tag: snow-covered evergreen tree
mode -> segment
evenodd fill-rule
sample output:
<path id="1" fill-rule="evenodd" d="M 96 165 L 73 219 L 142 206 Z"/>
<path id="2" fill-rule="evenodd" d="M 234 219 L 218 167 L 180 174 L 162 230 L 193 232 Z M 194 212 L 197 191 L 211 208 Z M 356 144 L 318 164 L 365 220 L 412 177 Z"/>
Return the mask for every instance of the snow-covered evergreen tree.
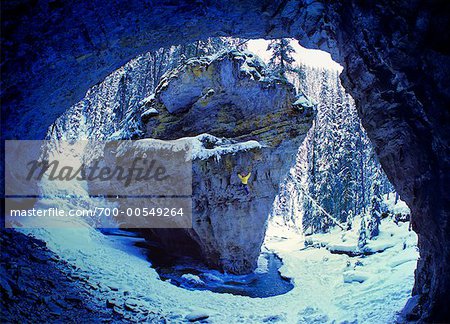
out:
<path id="1" fill-rule="evenodd" d="M 352 221 L 365 216 L 371 204 L 372 194 L 371 190 L 376 171 L 380 170 L 380 166 L 370 142 L 360 122 L 353 99 L 345 92 L 340 83 L 338 71 L 299 65 L 295 75 L 294 84 L 309 97 L 317 102 L 317 117 L 302 146 L 299 151 L 294 172 L 290 179 L 294 179 L 300 185 L 299 194 L 283 190 L 283 211 L 274 211 L 272 215 L 280 215 L 284 213 L 298 215 L 297 226 L 301 224 L 306 232 L 327 232 L 330 226 L 335 226 L 320 208 L 322 208 L 343 226 L 348 228 L 353 227 Z M 376 177 L 380 184 L 380 196 L 393 189 L 383 172 L 378 172 Z M 289 210 L 289 199 L 297 200 L 299 204 L 293 204 L 296 213 Z M 362 222 L 365 227 L 371 220 Z"/>
<path id="2" fill-rule="evenodd" d="M 366 226 L 365 219 L 366 218 L 362 217 L 361 220 L 359 232 L 358 243 L 358 248 L 361 250 L 363 250 L 367 243 L 367 230 Z"/>
<path id="3" fill-rule="evenodd" d="M 370 206 L 370 220 L 368 226 L 369 234 L 369 238 L 372 239 L 377 236 L 378 236 L 379 232 L 379 227 L 381 220 L 381 201 L 382 201 L 380 189 L 381 183 L 380 185 L 379 172 L 378 170 L 374 175 L 375 179 L 372 183 L 371 205 Z"/>
<path id="4" fill-rule="evenodd" d="M 284 39 L 273 40 L 270 42 L 267 49 L 272 51 L 272 55 L 269 62 L 269 67 L 273 72 L 278 77 L 286 79 L 288 72 L 294 72 L 297 70 L 294 66 L 295 61 L 292 55 L 295 51 L 293 47 L 290 45 L 291 39 L 282 38 Z"/>
<path id="5" fill-rule="evenodd" d="M 189 44 L 160 49 L 140 55 L 106 77 L 104 81 L 89 89 L 84 98 L 78 103 L 70 108 L 49 127 L 47 138 L 71 139 L 72 140 L 89 138 L 91 139 L 104 140 L 112 137 L 113 139 L 134 138 L 139 135 L 141 129 L 139 109 L 143 106 L 142 102 L 153 93 L 163 74 L 189 58 L 201 55 L 212 55 L 223 50 L 228 50 L 236 48 L 241 50 L 246 48 L 246 40 L 225 37 L 217 37 L 199 41 Z"/>

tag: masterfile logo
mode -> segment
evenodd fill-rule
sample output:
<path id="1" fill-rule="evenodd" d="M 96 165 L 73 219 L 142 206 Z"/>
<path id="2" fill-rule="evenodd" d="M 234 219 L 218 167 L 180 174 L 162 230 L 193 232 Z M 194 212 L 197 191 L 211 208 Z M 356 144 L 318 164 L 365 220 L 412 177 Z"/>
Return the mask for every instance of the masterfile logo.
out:
<path id="1" fill-rule="evenodd" d="M 5 193 L 6 227 L 65 227 L 86 222 L 96 227 L 115 226 L 119 225 L 129 228 L 191 228 L 192 194 L 192 161 L 191 142 L 187 140 L 166 141 L 150 139 L 133 141 L 111 141 L 107 142 L 91 141 L 5 141 Z M 73 222 L 73 218 L 84 218 L 83 222 Z"/>
<path id="2" fill-rule="evenodd" d="M 43 182 L 50 182 L 53 187 L 63 189 L 64 194 L 77 194 L 66 191 L 70 187 L 69 183 L 78 182 L 84 182 L 87 186 L 86 194 L 90 196 L 146 196 L 150 195 L 165 196 L 186 196 L 192 194 L 192 163 L 190 142 L 181 140 L 175 141 L 166 141 L 150 139 L 134 141 L 112 141 L 108 142 L 90 141 L 69 142 L 65 141 L 5 141 L 5 194 L 11 196 L 38 196 L 42 195 L 39 184 Z"/>

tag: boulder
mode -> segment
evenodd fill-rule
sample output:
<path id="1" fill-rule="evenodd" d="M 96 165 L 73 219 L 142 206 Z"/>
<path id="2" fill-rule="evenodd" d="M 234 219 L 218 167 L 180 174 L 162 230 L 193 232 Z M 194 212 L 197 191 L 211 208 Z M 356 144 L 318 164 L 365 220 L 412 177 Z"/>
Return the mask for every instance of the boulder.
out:
<path id="1" fill-rule="evenodd" d="M 207 313 L 206 313 L 202 311 L 194 311 L 185 316 L 185 319 L 189 321 L 190 322 L 194 322 L 204 320 L 210 317 L 209 316 Z"/>

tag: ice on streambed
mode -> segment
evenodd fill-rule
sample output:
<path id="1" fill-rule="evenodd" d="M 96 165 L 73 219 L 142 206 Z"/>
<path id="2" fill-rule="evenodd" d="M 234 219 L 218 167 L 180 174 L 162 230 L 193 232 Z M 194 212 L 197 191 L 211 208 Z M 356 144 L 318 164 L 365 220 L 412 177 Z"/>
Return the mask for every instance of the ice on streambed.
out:
<path id="1" fill-rule="evenodd" d="M 418 255 L 416 234 L 408 229 L 408 223 L 395 224 L 391 218 L 381 220 L 379 237 L 367 244 L 374 249 L 384 250 L 370 255 L 351 257 L 345 254 L 333 254 L 326 246 L 350 247 L 357 242 L 356 232 L 336 230 L 326 234 L 316 234 L 306 237 L 321 244 L 305 247 L 305 238 L 297 231 L 278 225 L 269 224 L 264 249 L 281 257 L 283 263 L 278 270 L 283 277 L 292 278 L 293 289 L 282 295 L 263 298 L 254 298 L 226 293 L 217 293 L 207 290 L 191 290 L 176 286 L 162 280 L 143 255 L 135 251 L 139 248 L 116 237 L 106 236 L 89 226 L 58 229 L 24 229 L 23 232 L 31 233 L 47 242 L 47 246 L 70 264 L 89 275 L 89 280 L 101 287 L 113 287 L 106 296 L 124 296 L 124 291 L 128 292 L 127 298 L 141 299 L 153 310 L 157 309 L 171 322 L 188 320 L 186 316 L 208 315 L 211 321 L 221 323 L 258 323 L 277 320 L 283 323 L 295 323 L 307 321 L 375 323 L 395 322 L 396 313 L 402 309 L 411 294 Z M 227 277 L 213 271 L 207 271 L 202 276 L 192 273 L 186 279 L 223 282 Z M 258 263 L 258 271 L 264 271 L 266 261 L 261 257 Z"/>

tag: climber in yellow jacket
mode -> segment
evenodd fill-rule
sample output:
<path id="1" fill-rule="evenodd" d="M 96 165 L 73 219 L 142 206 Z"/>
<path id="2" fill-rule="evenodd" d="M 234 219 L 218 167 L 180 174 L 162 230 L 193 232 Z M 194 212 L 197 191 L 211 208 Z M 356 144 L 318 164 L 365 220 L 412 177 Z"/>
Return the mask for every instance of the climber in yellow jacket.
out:
<path id="1" fill-rule="evenodd" d="M 241 181 L 241 185 L 243 186 L 244 190 L 248 196 L 250 192 L 248 185 L 248 181 L 251 175 L 251 172 L 247 173 L 249 174 L 243 173 L 242 175 L 239 171 L 238 176 Z"/>

